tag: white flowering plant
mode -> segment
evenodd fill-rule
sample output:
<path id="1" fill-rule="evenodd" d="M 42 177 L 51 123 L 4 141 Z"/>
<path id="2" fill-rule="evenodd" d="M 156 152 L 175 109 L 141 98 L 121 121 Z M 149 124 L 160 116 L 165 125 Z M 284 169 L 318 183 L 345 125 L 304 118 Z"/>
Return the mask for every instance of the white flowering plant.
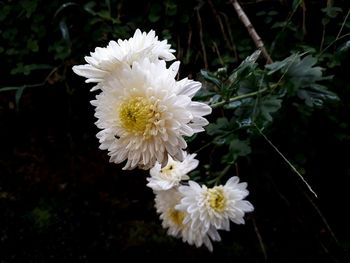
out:
<path id="1" fill-rule="evenodd" d="M 284 101 L 294 97 L 295 104 L 312 109 L 320 107 L 325 100 L 336 100 L 337 96 L 318 83 L 328 78 L 323 76 L 321 68 L 316 66 L 317 60 L 310 55 L 302 54 L 293 54 L 282 61 L 272 62 L 263 67 L 258 63 L 262 50 L 258 50 L 248 57 L 236 69 L 219 68 L 216 72 L 201 71 L 202 81 L 185 78 L 179 79 L 180 61 L 176 61 L 175 51 L 166 40 L 159 40 L 154 31 L 144 32 L 137 29 L 133 36 L 126 40 L 110 41 L 107 47 L 99 47 L 85 58 L 87 64 L 72 67 L 75 73 L 86 78 L 86 82 L 96 83 L 91 90 L 99 92 L 91 103 L 95 108 L 96 125 L 100 130 L 97 135 L 102 150 L 107 150 L 111 162 L 124 164 L 125 170 L 138 169 L 148 170 L 147 186 L 153 190 L 155 197 L 155 208 L 168 234 L 198 247 L 205 245 L 211 252 L 213 248 L 212 241 L 221 241 L 220 231 L 229 231 L 231 224 L 245 224 L 246 213 L 254 212 L 254 205 L 248 199 L 249 192 L 247 182 L 242 182 L 237 168 L 237 160 L 252 153 L 252 140 L 258 136 L 263 137 L 301 178 L 311 192 L 316 193 L 297 170 L 272 143 L 265 134 L 275 115 L 282 108 Z M 203 151 L 210 152 L 216 159 L 198 158 Z M 189 145 L 193 144 L 203 144 L 196 152 Z"/>

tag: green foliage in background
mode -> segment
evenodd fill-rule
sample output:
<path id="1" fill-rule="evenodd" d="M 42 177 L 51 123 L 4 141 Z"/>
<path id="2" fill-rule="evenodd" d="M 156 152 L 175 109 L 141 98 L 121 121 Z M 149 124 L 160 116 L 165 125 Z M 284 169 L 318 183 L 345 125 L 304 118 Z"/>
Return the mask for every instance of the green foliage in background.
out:
<path id="1" fill-rule="evenodd" d="M 103 246 L 103 251 L 116 251 L 117 246 L 133 254 L 135 247 L 144 247 L 171 253 L 163 247 L 176 251 L 179 244 L 165 235 L 159 225 L 155 225 L 156 216 L 134 215 L 141 210 L 145 215 L 154 209 L 151 198 L 145 201 L 144 178 L 128 176 L 109 180 L 103 187 L 95 182 L 104 176 L 114 174 L 118 167 L 106 167 L 105 152 L 99 152 L 93 126 L 94 118 L 87 101 L 93 99 L 82 79 L 74 75 L 71 69 L 73 65 L 84 63 L 84 57 L 98 47 L 105 47 L 110 40 L 130 38 L 137 27 L 146 32 L 154 28 L 160 39 L 166 39 L 176 51 L 175 55 L 181 63 L 180 77 L 188 77 L 203 82 L 203 89 L 196 95 L 195 100 L 204 101 L 214 108 L 205 132 L 186 139 L 192 152 L 196 152 L 200 158 L 200 168 L 191 174 L 191 178 L 212 185 L 223 183 L 229 176 L 236 175 L 247 181 L 256 210 L 251 217 L 254 226 L 248 243 L 238 238 L 246 236 L 237 230 L 228 243 L 218 246 L 218 254 L 253 260 L 265 256 L 264 248 L 271 254 L 282 254 L 275 262 L 289 261 L 277 239 L 281 230 L 286 246 L 296 237 L 284 236 L 283 228 L 290 228 L 293 236 L 298 229 L 293 223 L 301 223 L 303 229 L 310 229 L 312 239 L 317 245 L 318 259 L 337 257 L 338 250 L 350 250 L 349 241 L 345 238 L 348 228 L 339 228 L 337 241 L 321 213 L 322 207 L 330 217 L 335 215 L 326 203 L 319 209 L 318 204 L 300 179 L 295 174 L 302 176 L 331 204 L 338 202 L 346 191 L 347 184 L 340 181 L 350 174 L 346 158 L 340 151 L 347 151 L 350 144 L 350 85 L 349 81 L 350 33 L 349 0 L 330 1 L 304 0 L 239 1 L 264 43 L 274 63 L 266 65 L 266 60 L 256 47 L 248 32 L 239 19 L 230 1 L 220 0 L 177 1 L 173 0 L 131 1 L 122 0 L 84 1 L 0 0 L 0 115 L 4 121 L 1 127 L 1 138 L 11 145 L 0 161 L 0 174 L 19 173 L 21 177 L 0 177 L 0 203 L 8 205 L 1 222 L 5 242 L 10 230 L 14 231 L 22 223 L 27 230 L 20 229 L 17 235 L 38 236 L 44 240 L 52 230 L 56 233 L 55 245 L 42 242 L 43 252 L 33 252 L 29 245 L 23 258 L 41 262 L 49 261 L 51 252 L 68 256 L 61 261 L 68 261 L 72 249 L 81 252 L 81 245 L 75 243 L 75 229 L 88 240 L 90 234 L 94 240 L 86 247 Z M 98 222 L 96 233 L 87 233 L 87 227 L 81 225 L 82 217 Z M 277 197 L 287 207 L 286 211 L 276 211 L 269 204 Z M 57 195 L 57 204 L 47 197 L 36 197 L 37 189 L 48 189 L 48 195 Z M 303 251 L 305 244 L 299 240 L 290 247 Z M 68 241 L 71 248 L 56 248 L 57 244 Z M 56 113 L 50 107 L 51 100 L 58 100 Z M 28 196 L 36 196 L 13 210 L 11 205 L 27 201 Z M 337 227 L 338 220 L 346 220 L 337 215 L 330 225 Z M 262 242 L 259 237 L 255 220 L 262 229 Z M 99 197 L 87 197 L 86 192 L 98 192 Z M 64 140 L 70 141 L 66 149 L 59 148 Z M 123 187 L 139 183 L 136 190 Z M 306 211 L 310 213 L 310 222 L 302 215 Z M 330 188 L 334 192 L 331 199 L 327 194 Z M 29 254 L 45 256 L 38 260 Z M 12 226 L 12 218 L 17 218 L 16 226 Z M 56 130 L 62 132 L 63 139 L 56 134 Z M 41 115 L 47 110 L 52 116 Z M 199 253 L 188 249 L 187 254 Z M 138 196 L 138 201 L 129 196 Z"/>

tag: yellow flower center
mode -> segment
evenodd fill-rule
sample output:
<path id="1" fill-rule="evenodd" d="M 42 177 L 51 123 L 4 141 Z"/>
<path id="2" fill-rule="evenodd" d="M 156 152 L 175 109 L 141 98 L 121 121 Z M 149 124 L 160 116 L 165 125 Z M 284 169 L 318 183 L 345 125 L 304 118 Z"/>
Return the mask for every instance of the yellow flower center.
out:
<path id="1" fill-rule="evenodd" d="M 169 218 L 172 222 L 178 226 L 182 226 L 183 225 L 183 221 L 185 217 L 185 213 L 184 212 L 173 209 L 169 209 L 168 214 Z"/>
<path id="2" fill-rule="evenodd" d="M 227 201 L 225 196 L 224 193 L 222 186 L 217 186 L 211 189 L 208 189 L 207 196 L 207 201 L 210 207 L 216 211 L 218 212 L 222 212 L 225 209 L 226 205 L 226 201 Z"/>
<path id="3" fill-rule="evenodd" d="M 160 172 L 163 174 L 168 175 L 168 176 L 171 175 L 171 174 L 175 167 L 175 165 L 176 164 L 172 163 L 170 164 L 169 164 L 163 168 L 162 168 Z"/>
<path id="4" fill-rule="evenodd" d="M 141 97 L 134 97 L 126 101 L 121 104 L 119 110 L 119 117 L 123 128 L 129 132 L 139 135 L 142 134 L 147 137 L 151 136 L 150 135 L 150 131 L 154 123 L 159 117 L 160 114 L 156 112 L 155 108 L 156 108 L 154 104 L 150 102 L 147 98 Z"/>

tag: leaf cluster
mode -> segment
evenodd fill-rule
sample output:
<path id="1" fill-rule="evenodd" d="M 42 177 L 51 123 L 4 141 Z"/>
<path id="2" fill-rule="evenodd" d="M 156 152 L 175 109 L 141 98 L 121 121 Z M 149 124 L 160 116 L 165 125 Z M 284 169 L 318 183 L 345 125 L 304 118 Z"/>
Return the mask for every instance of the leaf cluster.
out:
<path id="1" fill-rule="evenodd" d="M 209 124 L 207 128 L 207 134 L 213 137 L 212 144 L 220 151 L 227 152 L 221 160 L 222 164 L 234 164 L 240 156 L 246 156 L 251 153 L 251 142 L 257 133 L 258 129 L 264 129 L 271 125 L 276 118 L 283 112 L 283 108 L 291 104 L 299 108 L 304 107 L 309 111 L 323 107 L 324 103 L 338 100 L 338 96 L 324 85 L 333 77 L 323 75 L 324 69 L 317 65 L 317 58 L 303 53 L 295 53 L 284 59 L 262 67 L 258 65 L 259 50 L 248 57 L 236 68 L 229 72 L 226 67 L 213 72 L 202 70 L 201 74 L 209 84 L 204 86 L 208 88 L 199 95 L 200 99 L 207 98 L 212 107 L 222 109 L 215 112 L 217 117 L 216 122 Z"/>

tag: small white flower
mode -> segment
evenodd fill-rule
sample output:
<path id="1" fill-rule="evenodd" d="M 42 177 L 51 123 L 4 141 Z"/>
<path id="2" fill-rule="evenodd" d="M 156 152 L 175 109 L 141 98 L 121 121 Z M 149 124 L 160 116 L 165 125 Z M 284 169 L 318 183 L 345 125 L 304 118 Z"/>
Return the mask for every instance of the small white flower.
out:
<path id="1" fill-rule="evenodd" d="M 188 180 L 189 178 L 188 173 L 193 170 L 198 166 L 199 161 L 193 158 L 197 155 L 195 154 L 188 155 L 187 153 L 184 153 L 184 159 L 182 162 L 174 160 L 169 154 L 168 157 L 168 161 L 166 166 L 162 168 L 160 163 L 156 162 L 155 166 L 150 169 L 150 175 L 152 176 L 146 179 L 150 182 L 146 185 L 156 191 L 163 190 L 167 190 L 175 186 L 178 186 L 181 180 Z"/>
<path id="2" fill-rule="evenodd" d="M 175 207 L 177 209 L 188 213 L 183 223 L 191 222 L 191 229 L 201 229 L 199 230 L 206 232 L 213 226 L 217 229 L 229 230 L 230 226 L 230 220 L 237 224 L 243 224 L 245 223 L 243 218 L 246 212 L 250 212 L 254 210 L 253 206 L 249 201 L 243 200 L 249 193 L 247 189 L 247 183 L 239 183 L 239 178 L 235 176 L 230 178 L 225 185 L 216 186 L 212 188 L 207 188 L 204 184 L 201 188 L 195 181 L 189 181 L 189 186 L 180 186 L 179 190 L 183 197 L 180 204 Z"/>
<path id="3" fill-rule="evenodd" d="M 153 30 L 148 33 L 144 32 L 143 33 L 138 29 L 134 32 L 134 36 L 127 40 L 110 41 L 107 47 L 101 48 L 102 47 L 97 47 L 94 52 L 90 52 L 90 56 L 86 56 L 85 59 L 88 64 L 75 66 L 74 65 L 73 70 L 76 74 L 87 78 L 86 82 L 95 82 L 99 83 L 105 81 L 108 76 L 121 68 L 123 64 L 130 66 L 136 61 L 140 61 L 147 57 L 152 62 L 156 62 L 160 59 L 163 59 L 167 61 L 174 60 L 175 57 L 172 53 L 176 51 L 170 48 L 170 44 L 167 44 L 167 40 L 159 41 Z M 102 87 L 101 85 L 97 85 L 91 90 L 95 90 Z"/>
<path id="4" fill-rule="evenodd" d="M 190 100 L 201 87 L 199 82 L 186 79 L 177 82 L 174 78 L 178 71 L 179 62 L 174 62 L 168 70 L 164 61 L 153 63 L 146 59 L 133 63 L 132 67 L 125 66 L 116 74 L 112 74 L 104 84 L 106 88 L 91 102 L 96 108 L 95 115 L 98 119 L 96 125 L 102 130 L 97 135 L 101 144 L 100 149 L 108 149 L 111 162 L 120 163 L 126 160 L 128 161 L 123 169 L 132 169 L 138 166 L 145 169 L 149 169 L 154 166 L 157 160 L 161 165 L 166 165 L 168 153 L 173 159 L 182 160 L 182 152 L 187 146 L 183 136 L 191 136 L 196 133 L 204 131 L 203 127 L 209 123 L 203 116 L 211 113 L 211 108 L 206 104 Z"/>
<path id="5" fill-rule="evenodd" d="M 155 206 L 157 211 L 160 215 L 160 219 L 162 220 L 162 225 L 164 229 L 167 229 L 167 233 L 172 236 L 178 238 L 182 238 L 182 241 L 198 247 L 202 246 L 204 243 L 211 252 L 213 249 L 211 240 L 216 241 L 220 241 L 221 239 L 216 229 L 212 227 L 207 231 L 195 231 L 191 227 L 191 222 L 184 224 L 184 219 L 186 218 L 187 212 L 178 210 L 175 208 L 180 202 L 182 196 L 176 187 L 165 191 L 155 191 Z"/>

